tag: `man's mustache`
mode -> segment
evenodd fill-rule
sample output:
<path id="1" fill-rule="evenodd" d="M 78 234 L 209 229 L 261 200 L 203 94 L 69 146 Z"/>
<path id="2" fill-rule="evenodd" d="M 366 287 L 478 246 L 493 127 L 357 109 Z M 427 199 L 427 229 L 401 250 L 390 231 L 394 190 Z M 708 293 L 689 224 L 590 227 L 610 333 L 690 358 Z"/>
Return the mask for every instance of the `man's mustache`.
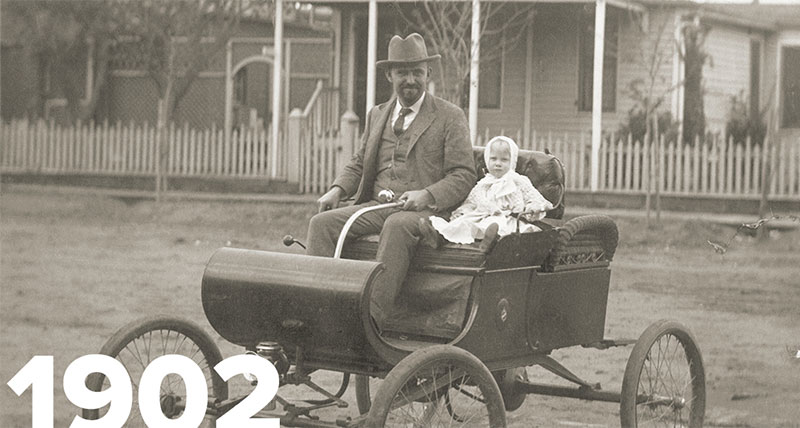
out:
<path id="1" fill-rule="evenodd" d="M 402 85 L 401 84 L 400 89 L 419 89 L 419 85 Z"/>

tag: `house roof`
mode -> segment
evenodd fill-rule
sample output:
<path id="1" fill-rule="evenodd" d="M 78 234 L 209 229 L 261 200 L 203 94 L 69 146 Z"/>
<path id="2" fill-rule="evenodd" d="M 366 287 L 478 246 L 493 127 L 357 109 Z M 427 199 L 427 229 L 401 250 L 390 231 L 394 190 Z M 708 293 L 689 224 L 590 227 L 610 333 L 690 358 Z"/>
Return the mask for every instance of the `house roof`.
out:
<path id="1" fill-rule="evenodd" d="M 800 3 L 792 5 L 786 4 L 703 4 L 703 9 L 719 13 L 750 22 L 776 30 L 800 30 Z"/>
<path id="2" fill-rule="evenodd" d="M 726 21 L 740 25 L 769 30 L 800 29 L 800 1 L 794 4 L 743 4 L 701 3 L 697 0 L 609 0 L 609 5 L 618 7 L 635 9 L 663 7 L 686 9 L 690 11 L 698 11 L 710 18 L 722 21 Z M 524 3 L 592 3 L 596 0 L 519 0 Z M 313 3 L 331 4 L 342 3 L 367 3 L 367 0 L 320 0 Z M 376 0 L 380 2 L 415 2 L 419 0 Z M 483 2 L 502 1 L 504 0 L 481 0 Z"/>
<path id="3" fill-rule="evenodd" d="M 800 0 L 794 4 L 765 4 L 741 3 L 737 4 L 729 3 L 706 3 L 695 0 L 617 0 L 617 2 L 634 2 L 649 8 L 656 8 L 663 7 L 679 9 L 698 13 L 702 17 L 718 21 L 727 22 L 742 26 L 774 31 L 785 30 L 800 30 Z"/>

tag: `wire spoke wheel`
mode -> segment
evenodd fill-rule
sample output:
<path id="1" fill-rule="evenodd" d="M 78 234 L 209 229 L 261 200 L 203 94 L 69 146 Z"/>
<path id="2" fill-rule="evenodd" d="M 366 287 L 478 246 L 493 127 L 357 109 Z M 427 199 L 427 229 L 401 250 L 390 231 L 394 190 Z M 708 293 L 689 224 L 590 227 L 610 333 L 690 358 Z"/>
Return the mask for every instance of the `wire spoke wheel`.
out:
<path id="1" fill-rule="evenodd" d="M 685 327 L 674 321 L 662 320 L 648 327 L 638 340 L 628 360 L 622 386 L 620 414 L 622 427 L 684 427 L 697 428 L 702 427 L 705 407 L 705 377 L 701 354 L 693 336 Z"/>
<path id="2" fill-rule="evenodd" d="M 201 329 L 188 321 L 178 319 L 161 317 L 152 317 L 133 322 L 118 330 L 103 346 L 99 353 L 113 357 L 124 366 L 130 377 L 133 388 L 133 404 L 129 417 L 124 426 L 133 428 L 146 426 L 139 412 L 138 395 L 138 384 L 146 367 L 156 358 L 166 355 L 183 355 L 194 361 L 205 375 L 209 399 L 227 399 L 227 386 L 212 368 L 222 360 L 220 351 L 209 336 Z M 184 380 L 178 374 L 168 374 L 162 381 L 160 388 L 160 400 L 162 413 L 169 419 L 178 419 L 183 413 L 187 397 Z M 109 379 L 99 373 L 95 373 L 87 377 L 86 385 L 90 390 L 101 391 L 110 387 Z M 83 409 L 83 415 L 85 419 L 95 420 L 103 417 L 108 410 L 107 406 L 100 409 Z M 212 427 L 216 424 L 214 416 L 206 416 L 200 427 Z"/>
<path id="3" fill-rule="evenodd" d="M 414 352 L 400 362 L 387 376 L 374 397 L 370 411 L 367 426 L 377 427 L 506 427 L 502 396 L 492 375 L 478 359 L 462 349 L 445 345 L 437 345 Z"/>

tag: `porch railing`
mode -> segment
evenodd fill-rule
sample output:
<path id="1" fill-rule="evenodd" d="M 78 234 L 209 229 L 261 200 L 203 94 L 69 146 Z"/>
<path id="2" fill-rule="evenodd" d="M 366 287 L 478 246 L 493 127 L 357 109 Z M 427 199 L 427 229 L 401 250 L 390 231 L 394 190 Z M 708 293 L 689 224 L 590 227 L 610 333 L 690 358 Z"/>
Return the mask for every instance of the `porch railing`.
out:
<path id="1" fill-rule="evenodd" d="M 339 92 L 337 88 L 325 88 L 321 80 L 304 110 L 296 109 L 290 113 L 288 127 L 287 142 L 297 152 L 289 155 L 290 171 L 294 171 L 294 178 L 289 180 L 299 182 L 300 191 L 304 193 L 321 193 L 326 191 L 333 182 L 338 171 L 349 158 L 353 152 L 358 135 L 358 119 L 352 112 L 339 117 Z"/>

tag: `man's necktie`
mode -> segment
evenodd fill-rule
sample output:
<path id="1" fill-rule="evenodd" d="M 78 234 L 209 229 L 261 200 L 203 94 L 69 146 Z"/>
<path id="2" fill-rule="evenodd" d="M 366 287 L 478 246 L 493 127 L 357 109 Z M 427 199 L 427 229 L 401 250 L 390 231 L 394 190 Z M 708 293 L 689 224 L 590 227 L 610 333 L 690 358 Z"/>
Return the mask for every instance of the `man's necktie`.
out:
<path id="1" fill-rule="evenodd" d="M 394 135 L 398 136 L 404 132 L 403 126 L 406 115 L 413 111 L 409 108 L 401 108 L 398 117 L 395 122 L 393 126 Z"/>

